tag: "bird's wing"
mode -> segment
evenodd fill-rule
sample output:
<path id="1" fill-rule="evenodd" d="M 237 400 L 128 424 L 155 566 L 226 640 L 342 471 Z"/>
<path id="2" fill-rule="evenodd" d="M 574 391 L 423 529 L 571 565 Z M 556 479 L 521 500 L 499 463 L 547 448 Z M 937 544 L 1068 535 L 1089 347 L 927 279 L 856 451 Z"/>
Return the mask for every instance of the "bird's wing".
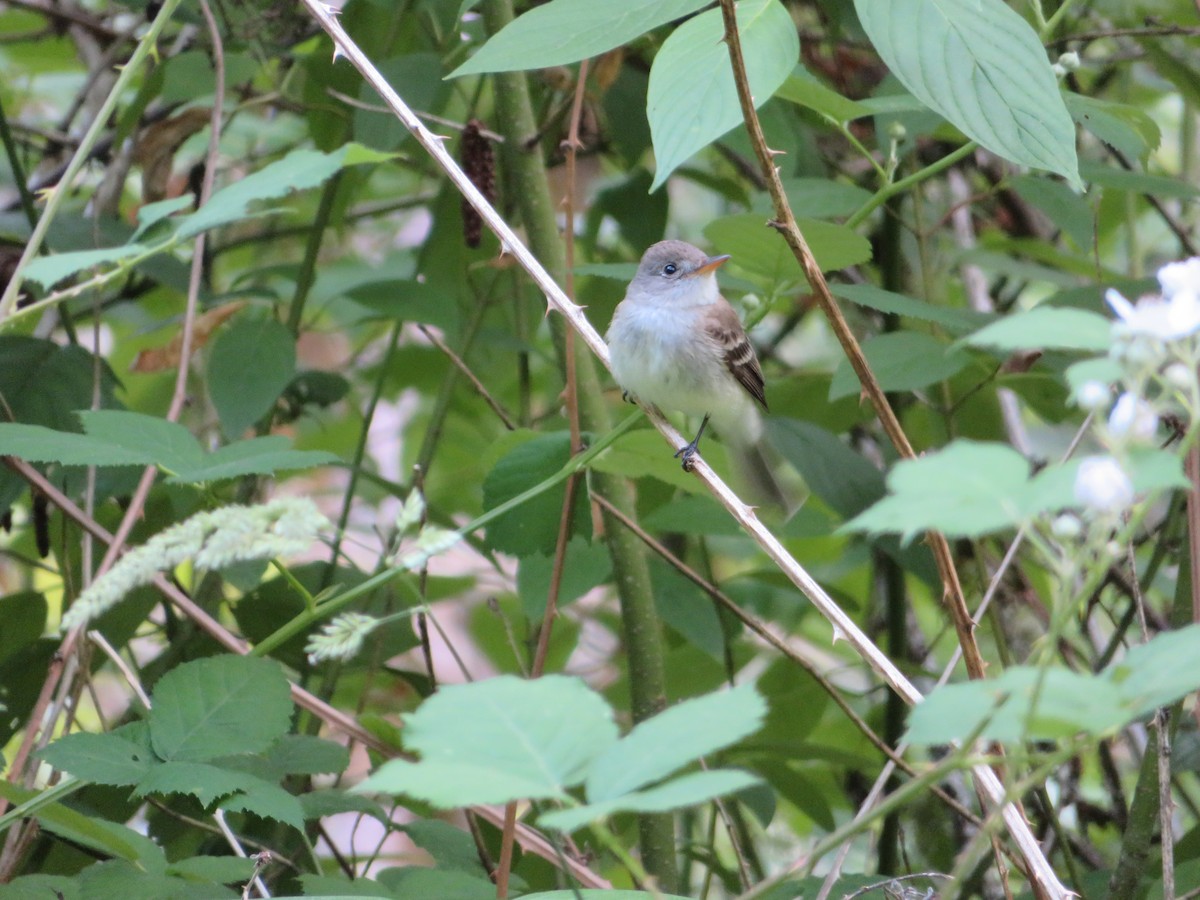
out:
<path id="1" fill-rule="evenodd" d="M 765 395 L 763 374 L 754 350 L 734 309 L 722 298 L 708 307 L 705 322 L 705 330 L 720 352 L 727 368 L 735 378 L 764 409 L 768 409 Z"/>

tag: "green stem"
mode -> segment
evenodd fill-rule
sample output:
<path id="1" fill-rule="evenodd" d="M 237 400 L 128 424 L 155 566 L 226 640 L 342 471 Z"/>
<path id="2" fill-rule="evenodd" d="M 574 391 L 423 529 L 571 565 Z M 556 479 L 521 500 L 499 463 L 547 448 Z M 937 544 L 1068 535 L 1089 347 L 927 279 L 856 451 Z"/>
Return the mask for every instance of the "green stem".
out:
<path id="1" fill-rule="evenodd" d="M 97 112 L 57 185 L 50 193 L 44 212 L 34 228 L 20 259 L 0 300 L 0 325 L 5 324 L 14 307 L 23 282 L 23 270 L 38 252 L 54 219 L 76 176 L 87 161 L 102 132 L 107 128 L 118 101 L 124 94 L 148 57 L 154 52 L 156 41 L 182 0 L 164 0 L 150 28 L 139 42 L 127 63 L 123 66 L 110 92 Z"/>
<path id="2" fill-rule="evenodd" d="M 852 229 L 863 222 L 870 213 L 896 195 L 952 166 L 973 152 L 979 146 L 975 141 L 969 141 L 951 153 L 911 175 L 885 186 L 878 191 L 858 210 L 847 219 L 845 225 Z"/>

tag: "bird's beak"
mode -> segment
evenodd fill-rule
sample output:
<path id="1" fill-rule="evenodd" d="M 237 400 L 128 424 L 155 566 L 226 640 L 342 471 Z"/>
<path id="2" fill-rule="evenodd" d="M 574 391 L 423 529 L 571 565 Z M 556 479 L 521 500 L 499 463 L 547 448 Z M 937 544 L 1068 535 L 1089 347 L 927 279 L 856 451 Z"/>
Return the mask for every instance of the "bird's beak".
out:
<path id="1" fill-rule="evenodd" d="M 712 273 L 730 259 L 730 255 L 726 254 L 717 256 L 710 256 L 705 259 L 704 263 L 691 273 L 693 276 L 697 276 Z"/>

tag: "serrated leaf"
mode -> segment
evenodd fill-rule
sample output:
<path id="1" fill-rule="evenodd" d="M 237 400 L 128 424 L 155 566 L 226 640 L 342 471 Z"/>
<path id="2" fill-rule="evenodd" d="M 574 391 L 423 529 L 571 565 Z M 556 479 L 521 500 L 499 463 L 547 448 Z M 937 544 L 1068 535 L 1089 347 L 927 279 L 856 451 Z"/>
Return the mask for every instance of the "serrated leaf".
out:
<path id="1" fill-rule="evenodd" d="M 187 470 L 197 465 L 205 456 L 197 440 L 184 426 L 161 418 L 123 410 L 86 410 L 79 413 L 79 417 L 89 438 L 100 440 L 133 454 L 141 454 L 140 462 L 157 464 L 170 473 Z"/>
<path id="2" fill-rule="evenodd" d="M 303 809 L 297 797 L 277 785 L 260 781 L 221 803 L 221 808 L 230 812 L 247 812 L 288 825 L 298 830 L 303 830 L 305 818 Z"/>
<path id="3" fill-rule="evenodd" d="M 207 369 L 209 393 L 221 421 L 222 429 L 228 437 L 236 439 L 270 410 L 295 375 L 296 357 L 295 338 L 289 329 L 272 318 L 253 318 L 240 316 L 215 339 L 209 358 Z"/>
<path id="4" fill-rule="evenodd" d="M 863 342 L 862 350 L 882 389 L 886 391 L 912 391 L 949 379 L 971 363 L 970 356 L 961 350 L 947 345 L 923 333 L 911 331 L 899 331 L 875 336 Z M 844 359 L 839 364 L 830 383 L 829 398 L 831 402 L 860 392 L 861 384 L 848 361 Z"/>
<path id="5" fill-rule="evenodd" d="M 520 71 L 563 65 L 597 56 L 631 41 L 646 32 L 687 15 L 706 5 L 709 0 L 605 0 L 604 4 L 589 0 L 555 0 L 525 12 L 488 40 L 472 58 L 454 70 L 449 77 L 495 72 Z"/>
<path id="6" fill-rule="evenodd" d="M 285 734 L 268 749 L 265 755 L 267 764 L 281 777 L 285 775 L 310 775 L 342 772 L 349 764 L 349 751 L 342 745 L 316 736 L 299 734 Z"/>
<path id="7" fill-rule="evenodd" d="M 300 795 L 299 799 L 306 821 L 347 812 L 366 813 L 385 825 L 389 820 L 387 814 L 379 804 L 367 797 L 342 790 L 332 789 L 328 790 L 312 791 Z"/>
<path id="8" fill-rule="evenodd" d="M 1029 311 L 1012 314 L 988 325 L 963 340 L 968 345 L 1008 352 L 1029 349 L 1051 349 L 1102 352 L 1107 350 L 1111 342 L 1111 321 L 1103 316 L 1086 310 L 1051 307 L 1043 304 Z"/>
<path id="9" fill-rule="evenodd" d="M 63 465 L 96 465 L 101 466 L 140 465 L 148 462 L 145 451 L 126 449 L 76 433 L 59 431 L 41 426 L 9 423 L 0 423 L 0 455 L 12 456 L 34 462 L 56 462 Z"/>
<path id="10" fill-rule="evenodd" d="M 76 733 L 64 736 L 43 749 L 39 754 L 45 762 L 80 779 L 107 785 L 134 785 L 147 775 L 157 761 L 149 748 L 113 734 Z"/>
<path id="11" fill-rule="evenodd" d="M 972 537 L 1021 523 L 1026 519 L 1025 497 L 1029 482 L 1030 465 L 1022 455 L 1008 446 L 958 440 L 939 451 L 927 454 L 917 459 L 898 462 L 887 476 L 888 495 L 843 526 L 843 530 L 900 533 L 906 541 L 916 534 L 929 529 L 940 531 L 951 537 Z"/>
<path id="12" fill-rule="evenodd" d="M 138 244 L 130 244 L 117 247 L 59 253 L 38 257 L 31 261 L 24 270 L 24 280 L 36 283 L 47 289 L 67 278 L 76 274 L 96 267 L 114 265 L 147 252 L 148 247 Z"/>
<path id="13" fill-rule="evenodd" d="M 534 487 L 559 472 L 570 459 L 570 437 L 565 431 L 536 436 L 519 444 L 499 459 L 485 477 L 483 485 L 483 504 L 485 510 L 490 510 Z M 495 550 L 521 556 L 537 553 L 545 555 L 552 553 L 557 540 L 559 521 L 565 495 L 565 484 L 560 483 L 489 523 L 486 532 L 488 544 Z M 590 536 L 590 517 L 585 503 L 580 502 L 583 492 L 579 490 L 573 520 L 573 535 Z"/>
<path id="14" fill-rule="evenodd" d="M 870 40 L 893 73 L 915 96 L 986 148 L 1011 161 L 1061 174 L 1075 189 L 1082 189 L 1074 138 L 1074 128 L 1042 44 L 1028 23 L 1001 0 L 854 0 L 859 19 Z"/>
<path id="15" fill-rule="evenodd" d="M 192 881 L 208 882 L 216 884 L 241 883 L 249 880 L 255 868 L 255 862 L 249 858 L 233 856 L 198 856 L 179 860 L 168 865 L 166 869 L 166 874 Z"/>
<path id="16" fill-rule="evenodd" d="M 1095 676 L 1050 666 L 1044 673 L 1033 667 L 1012 667 L 996 678 L 942 687 L 932 691 L 910 716 L 908 739 L 920 744 L 941 744 L 977 733 L 982 739 L 1011 743 L 1032 739 L 1057 739 L 1081 733 L 1102 737 L 1200 688 L 1200 670 L 1193 664 L 1200 650 L 1200 626 L 1194 625 L 1159 635 L 1148 642 L 1129 649 L 1124 657 Z M 1035 693 L 1038 699 L 1031 715 Z"/>
<path id="17" fill-rule="evenodd" d="M 261 752 L 287 732 L 292 710 L 289 684 L 277 663 L 263 659 L 232 655 L 221 655 L 182 664 L 163 676 L 155 687 L 153 708 L 149 716 L 152 743 L 156 753 L 165 760 L 204 760 L 226 755 Z"/>
<path id="18" fill-rule="evenodd" d="M 1157 149 L 1161 141 L 1161 133 L 1157 125 L 1148 113 L 1141 108 L 1071 93 L 1064 95 L 1067 107 L 1074 121 L 1098 138 L 1127 156 L 1145 160 L 1149 153 Z"/>
<path id="19" fill-rule="evenodd" d="M 765 217 L 754 214 L 739 214 L 716 219 L 704 228 L 704 235 L 714 248 L 733 257 L 732 264 L 773 286 L 782 286 L 805 282 L 804 275 L 786 242 L 769 228 Z M 836 270 L 867 261 L 872 257 L 869 241 L 846 226 L 809 219 L 798 219 L 797 223 L 823 272 Z"/>
<path id="20" fill-rule="evenodd" d="M 168 481 L 172 483 L 204 483 L 230 479 L 252 474 L 267 475 L 280 471 L 305 469 L 337 462 L 336 455 L 323 451 L 305 451 L 293 449 L 288 438 L 281 435 L 268 435 L 234 442 L 200 458 L 192 467 L 177 471 Z"/>
<path id="21" fill-rule="evenodd" d="M 616 739 L 617 732 L 609 705 L 577 679 L 551 675 L 534 681 L 503 676 L 486 681 L 443 688 L 406 719 L 405 746 L 421 755 L 420 763 L 390 760 L 360 786 L 358 790 L 411 795 L 441 807 L 565 797 L 567 788 L 582 781 L 592 760 Z"/>
<path id="22" fill-rule="evenodd" d="M 251 788 L 260 783 L 260 779 L 250 774 L 201 762 L 185 761 L 170 761 L 154 766 L 138 784 L 134 795 L 142 797 L 154 794 L 186 794 L 196 797 L 203 806 L 208 806 L 220 798 Z"/>
<path id="23" fill-rule="evenodd" d="M 761 727 L 768 706 L 752 684 L 745 684 L 731 690 L 721 691 L 684 701 L 644 721 L 593 761 L 586 783 L 587 796 L 590 803 L 609 801 L 664 778 L 679 768 L 703 756 L 731 745 Z"/>
<path id="24" fill-rule="evenodd" d="M 408 835 L 415 844 L 430 854 L 439 868 L 466 873 L 479 877 L 488 876 L 480 861 L 477 845 L 469 833 L 449 823 L 434 819 L 423 819 L 406 824 L 399 829 Z"/>
<path id="25" fill-rule="evenodd" d="M 721 796 L 739 791 L 761 782 L 756 776 L 741 771 L 717 769 L 707 771 L 690 773 L 653 788 L 624 795 L 618 798 L 543 814 L 538 819 L 539 825 L 564 831 L 573 831 L 591 822 L 618 812 L 637 812 L 641 813 L 666 812 L 707 802 Z"/>
<path id="26" fill-rule="evenodd" d="M 176 231 L 176 239 L 185 240 L 207 230 L 245 218 L 249 213 L 250 204 L 259 201 L 283 198 L 294 191 L 316 187 L 344 167 L 360 164 L 380 162 L 392 158 L 392 154 L 380 153 L 356 144 L 348 144 L 329 154 L 307 149 L 294 150 L 283 158 L 217 191 L 201 209 L 180 221 Z"/>
<path id="27" fill-rule="evenodd" d="M 651 67 L 647 105 L 657 169 L 650 189 L 655 191 L 680 164 L 742 121 L 728 51 L 723 41 L 724 28 L 720 10 L 713 9 L 692 18 L 676 29 L 660 48 Z M 737 7 L 737 20 L 751 93 L 757 107 L 766 102 L 792 71 L 799 57 L 799 41 L 793 20 L 778 0 L 743 0 Z"/>

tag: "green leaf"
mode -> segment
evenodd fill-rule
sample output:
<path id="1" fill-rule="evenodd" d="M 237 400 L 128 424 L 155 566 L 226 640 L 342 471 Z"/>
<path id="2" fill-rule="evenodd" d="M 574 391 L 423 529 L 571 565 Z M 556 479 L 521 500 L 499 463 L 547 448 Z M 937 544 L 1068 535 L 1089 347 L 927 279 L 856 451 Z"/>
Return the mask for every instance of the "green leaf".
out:
<path id="1" fill-rule="evenodd" d="M 38 591 L 15 591 L 4 596 L 0 596 L 0 622 L 4 622 L 4 637 L 0 647 L 0 663 L 7 659 L 22 649 L 34 643 L 42 636 L 46 625 L 48 606 L 45 596 Z"/>
<path id="2" fill-rule="evenodd" d="M 796 216 L 809 220 L 818 220 L 849 215 L 857 210 L 872 197 L 871 193 L 853 184 L 821 178 L 786 178 L 782 183 L 789 202 Z M 764 202 L 762 210 L 767 211 L 771 208 Z"/>
<path id="3" fill-rule="evenodd" d="M 1065 99 L 1067 107 L 1074 121 L 1098 138 L 1127 156 L 1144 160 L 1150 152 L 1157 149 L 1161 140 L 1161 132 L 1151 116 L 1142 108 L 1067 92 Z"/>
<path id="4" fill-rule="evenodd" d="M 724 31 L 720 10 L 712 9 L 689 20 L 674 31 L 656 54 L 650 73 L 647 107 L 657 167 L 651 189 L 656 190 L 679 165 L 742 121 L 727 48 L 722 39 Z M 744 0 L 737 6 L 737 19 L 751 92 L 757 107 L 770 98 L 795 67 L 799 54 L 799 41 L 793 20 L 778 0 Z M 606 9 L 608 4 L 599 4 L 597 9 Z"/>
<path id="5" fill-rule="evenodd" d="M 145 464 L 149 461 L 145 452 L 141 450 L 130 450 L 72 432 L 57 431 L 43 426 L 6 423 L 0 423 L 0 455 L 12 456 L 34 462 L 55 462 L 65 465 L 91 465 L 104 466 Z"/>
<path id="6" fill-rule="evenodd" d="M 951 333 L 958 334 L 976 330 L 988 322 L 992 317 L 967 309 L 957 309 L 942 307 L 867 284 L 857 285 L 833 284 L 829 286 L 834 295 L 860 305 L 883 313 L 897 315 L 929 322 L 940 325 Z"/>
<path id="7" fill-rule="evenodd" d="M 197 440 L 184 426 L 159 417 L 121 410 L 82 411 L 78 414 L 89 439 L 97 439 L 139 457 L 137 461 L 143 464 L 157 464 L 168 472 L 185 471 L 199 464 L 205 455 Z"/>
<path id="8" fill-rule="evenodd" d="M 388 815 L 379 804 L 367 797 L 338 789 L 306 792 L 298 797 L 306 820 L 312 820 L 347 812 L 363 813 L 371 816 L 383 824 L 388 824 Z"/>
<path id="9" fill-rule="evenodd" d="M 916 459 L 897 462 L 887 477 L 888 496 L 848 522 L 842 529 L 875 532 L 900 532 L 906 541 L 917 533 L 930 529 L 941 531 L 949 537 L 972 537 L 1015 525 L 1025 520 L 1030 467 L 1028 461 L 1015 450 L 1003 445 L 957 440 L 941 450 Z"/>
<path id="10" fill-rule="evenodd" d="M 272 409 L 281 394 L 295 376 L 296 356 L 295 338 L 289 329 L 271 317 L 254 318 L 242 316 L 219 334 L 211 350 L 207 366 L 209 394 L 220 418 L 223 432 L 231 438 L 237 438 Z"/>
<path id="11" fill-rule="evenodd" d="M 768 708 L 752 684 L 747 683 L 728 691 L 720 691 L 684 701 L 643 722 L 593 761 L 586 783 L 588 802 L 602 802 L 615 799 L 666 777 L 679 768 L 700 758 L 730 745 L 760 728 Z"/>
<path id="12" fill-rule="evenodd" d="M 137 785 L 136 796 L 143 797 L 153 794 L 187 794 L 195 797 L 206 808 L 220 798 L 252 788 L 260 783 L 260 779 L 250 774 L 202 762 L 184 761 L 170 761 L 154 766 Z"/>
<path id="13" fill-rule="evenodd" d="M 247 812 L 288 825 L 300 831 L 304 829 L 305 816 L 303 808 L 297 797 L 275 784 L 257 781 L 254 785 L 247 787 L 240 793 L 227 799 L 220 804 L 221 808 L 229 812 Z"/>
<path id="14" fill-rule="evenodd" d="M 222 447 L 198 460 L 192 467 L 177 471 L 168 481 L 173 484 L 214 482 L 254 474 L 266 475 L 285 470 L 299 470 L 337 462 L 336 455 L 323 451 L 303 451 L 292 449 L 288 438 L 281 435 L 268 435 L 236 442 Z"/>
<path id="15" fill-rule="evenodd" d="M 1084 177 L 1088 182 L 1109 189 L 1156 196 L 1161 196 L 1189 200 L 1200 196 L 1200 186 L 1178 178 L 1132 171 L 1096 164 L 1085 164 L 1081 169 Z"/>
<path id="16" fill-rule="evenodd" d="M 643 33 L 685 16 L 706 5 L 709 0 L 605 0 L 604 4 L 589 0 L 555 0 L 524 13 L 496 34 L 468 60 L 451 73 L 450 78 L 471 74 L 528 70 L 568 64 L 599 55 L 632 41 Z"/>
<path id="17" fill-rule="evenodd" d="M 871 115 L 873 111 L 867 106 L 845 97 L 825 85 L 802 66 L 797 66 L 793 73 L 787 77 L 776 93 L 781 98 L 796 104 L 816 111 L 836 122 L 843 123 Z"/>
<path id="18" fill-rule="evenodd" d="M 152 742 L 156 753 L 165 760 L 202 760 L 242 753 L 255 753 L 266 749 L 287 731 L 292 709 L 289 684 L 277 663 L 263 659 L 233 655 L 222 655 L 181 664 L 163 676 L 155 687 L 153 708 L 149 717 Z"/>
<path id="19" fill-rule="evenodd" d="M 1109 734 L 1200 687 L 1200 670 L 1193 664 L 1200 650 L 1200 625 L 1190 625 L 1130 649 L 1122 659 L 1094 676 L 1056 667 L 1047 668 L 1044 675 L 1035 667 L 1012 667 L 996 678 L 936 688 L 910 715 L 908 739 L 918 744 L 941 744 L 977 733 L 981 739 L 1011 743 L 1032 739 L 1057 739 L 1081 733 L 1097 736 Z"/>
<path id="20" fill-rule="evenodd" d="M 993 349 L 1005 352 L 1030 349 L 1052 349 L 1102 352 L 1107 350 L 1111 342 L 1111 322 L 1103 316 L 1085 310 L 1053 307 L 1043 304 L 1029 311 L 1015 313 L 986 326 L 963 340 L 969 345 Z"/>
<path id="21" fill-rule="evenodd" d="M 582 781 L 592 760 L 616 740 L 617 732 L 609 705 L 577 679 L 552 675 L 534 681 L 505 676 L 471 684 L 444 687 L 406 719 L 405 746 L 423 757 L 418 763 L 392 759 L 360 785 L 357 790 L 404 794 L 446 808 L 483 803 L 504 803 L 519 799 L 565 798 L 567 788 Z"/>
<path id="22" fill-rule="evenodd" d="M 130 244 L 117 247 L 59 253 L 38 257 L 31 261 L 24 271 L 24 276 L 27 281 L 34 282 L 48 289 L 67 278 L 80 272 L 100 266 L 114 265 L 147 252 L 149 248 L 139 244 Z"/>
<path id="23" fill-rule="evenodd" d="M 283 158 L 217 191 L 201 209 L 180 221 L 175 236 L 177 240 L 185 240 L 207 230 L 245 218 L 253 202 L 282 198 L 293 192 L 318 186 L 342 168 L 359 164 L 383 162 L 392 158 L 391 154 L 378 152 L 357 144 L 348 144 L 329 154 L 307 149 L 294 150 Z"/>
<path id="24" fill-rule="evenodd" d="M 761 782 L 756 776 L 741 771 L 717 769 L 690 773 L 648 790 L 635 792 L 610 800 L 551 812 L 539 816 L 538 825 L 565 831 L 573 831 L 593 821 L 618 812 L 636 812 L 643 813 L 666 812 L 707 802 L 718 797 L 751 787 Z"/>
<path id="25" fill-rule="evenodd" d="M 520 443 L 499 459 L 485 477 L 483 485 L 483 504 L 485 510 L 490 510 L 534 487 L 559 472 L 570 460 L 570 436 L 565 431 L 535 436 Z M 537 553 L 548 555 L 553 552 L 557 539 L 560 517 L 565 495 L 565 483 L 559 483 L 488 524 L 486 534 L 489 545 L 496 550 L 521 556 Z M 577 491 L 573 522 L 573 535 L 590 536 L 590 516 L 581 491 Z"/>
<path id="26" fill-rule="evenodd" d="M 702 493 L 704 488 L 693 475 L 683 471 L 678 460 L 672 457 L 673 452 L 657 432 L 647 429 L 640 429 L 623 435 L 591 463 L 591 468 L 628 478 L 650 477 L 692 493 Z M 724 449 L 709 443 L 704 449 L 704 458 L 712 465 L 716 465 L 713 454 L 720 453 Z"/>
<path id="27" fill-rule="evenodd" d="M 113 734 L 76 733 L 64 736 L 43 749 L 39 755 L 47 763 L 80 779 L 107 785 L 135 785 L 146 775 L 157 761 L 149 748 Z"/>
<path id="28" fill-rule="evenodd" d="M 803 273 L 784 239 L 768 228 L 766 218 L 755 214 L 739 214 L 716 219 L 704 228 L 704 235 L 718 252 L 731 254 L 733 264 L 771 285 L 788 285 L 805 282 Z M 797 222 L 822 271 L 838 270 L 870 260 L 871 252 L 869 241 L 845 226 L 814 220 L 804 219 Z"/>
<path id="29" fill-rule="evenodd" d="M 1096 227 L 1095 214 L 1088 202 L 1061 183 L 1049 178 L 1028 175 L 1013 178 L 1012 185 L 1022 199 L 1044 212 L 1053 223 L 1067 234 L 1081 250 L 1091 250 Z"/>
<path id="30" fill-rule="evenodd" d="M 854 0 L 862 26 L 893 74 L 918 98 L 984 147 L 1014 162 L 1059 173 L 1076 189 L 1082 189 L 1074 138 L 1074 128 L 1042 44 L 1029 24 L 1001 0 Z"/>
<path id="31" fill-rule="evenodd" d="M 900 331 L 878 335 L 862 343 L 862 349 L 881 387 L 886 391 L 912 391 L 949 379 L 971 363 L 970 356 L 960 349 L 948 346 L 927 335 L 912 331 Z M 830 385 L 829 398 L 830 402 L 860 393 L 861 385 L 848 360 L 843 358 L 836 369 Z"/>
<path id="32" fill-rule="evenodd" d="M 40 806 L 33 815 L 45 830 L 85 847 L 97 850 L 106 855 L 136 861 L 142 854 L 141 843 L 145 838 L 128 828 L 90 816 L 56 802 Z M 21 788 L 11 784 L 6 780 L 0 780 L 0 796 L 14 804 L 23 804 L 38 797 L 42 791 Z"/>
<path id="33" fill-rule="evenodd" d="M 191 881 L 207 882 L 215 884 L 240 883 L 248 881 L 255 868 L 255 862 L 248 858 L 233 856 L 198 856 L 179 860 L 168 865 L 165 873 Z"/>
<path id="34" fill-rule="evenodd" d="M 848 446 L 836 435 L 814 424 L 797 420 L 774 417 L 767 420 L 768 433 L 772 443 L 800 473 L 813 492 L 845 520 L 857 515 L 884 495 L 884 476 L 878 467 Z"/>
<path id="35" fill-rule="evenodd" d="M 480 861 L 478 849 L 474 840 L 469 833 L 449 823 L 434 819 L 423 819 L 401 826 L 401 830 L 409 836 L 413 842 L 432 856 L 438 868 L 466 873 L 479 877 L 486 877 L 486 873 Z"/>
<path id="36" fill-rule="evenodd" d="M 312 775 L 342 772 L 349 764 L 349 751 L 341 744 L 311 735 L 285 734 L 265 752 L 266 762 L 279 777 L 287 775 Z"/>

